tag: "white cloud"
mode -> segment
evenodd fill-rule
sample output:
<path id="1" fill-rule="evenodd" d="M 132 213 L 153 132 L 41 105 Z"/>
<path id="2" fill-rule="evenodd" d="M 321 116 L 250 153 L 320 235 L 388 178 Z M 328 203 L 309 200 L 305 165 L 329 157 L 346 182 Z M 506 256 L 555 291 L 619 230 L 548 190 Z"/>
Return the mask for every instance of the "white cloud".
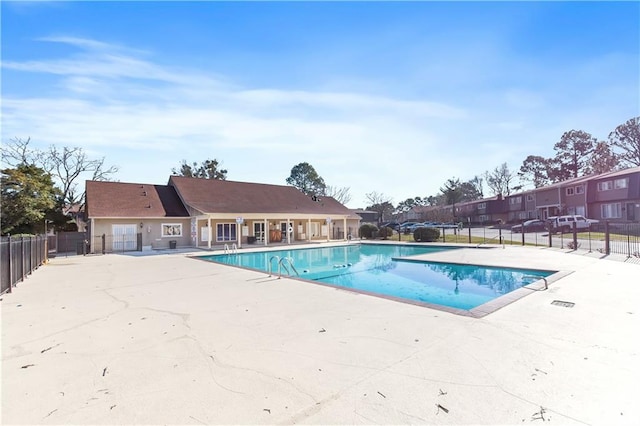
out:
<path id="1" fill-rule="evenodd" d="M 536 128 L 535 114 L 548 107 L 544 95 L 514 86 L 492 99 L 473 100 L 474 94 L 448 102 L 399 98 L 391 95 L 348 92 L 258 87 L 240 87 L 221 76 L 198 70 L 162 66 L 152 61 L 150 53 L 89 39 L 59 36 L 40 39 L 46 42 L 62 43 L 82 49 L 80 54 L 51 60 L 9 61 L 1 65 L 11 72 L 48 74 L 57 78 L 57 85 L 34 97 L 12 95 L 3 99 L 2 112 L 3 137 L 22 136 L 42 145 L 81 146 L 120 166 L 119 180 L 162 184 L 181 160 L 198 161 L 214 157 L 222 160 L 230 179 L 282 184 L 294 165 L 303 161 L 311 163 L 330 186 L 351 186 L 354 207 L 365 205 L 364 194 L 375 190 L 393 196 L 395 203 L 409 197 L 434 195 L 446 179 L 453 176 L 468 179 L 507 160 L 515 169 L 535 144 L 548 143 L 548 129 Z"/>

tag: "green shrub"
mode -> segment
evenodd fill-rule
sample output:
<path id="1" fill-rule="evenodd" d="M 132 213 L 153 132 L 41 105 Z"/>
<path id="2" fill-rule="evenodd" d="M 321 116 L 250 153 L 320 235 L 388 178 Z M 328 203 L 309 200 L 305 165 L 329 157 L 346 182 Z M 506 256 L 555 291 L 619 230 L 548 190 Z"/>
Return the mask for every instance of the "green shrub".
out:
<path id="1" fill-rule="evenodd" d="M 393 229 L 389 227 L 383 227 L 378 230 L 378 237 L 382 239 L 387 239 L 387 238 L 392 236 L 393 234 Z"/>
<path id="2" fill-rule="evenodd" d="M 373 236 L 377 233 L 378 229 L 376 225 L 370 224 L 364 223 L 366 224 L 361 225 L 359 229 L 359 233 L 361 238 L 363 238 L 370 239 L 375 237 Z"/>
<path id="3" fill-rule="evenodd" d="M 415 241 L 420 242 L 433 242 L 438 241 L 439 237 L 440 237 L 440 233 L 439 229 L 435 228 L 427 227 L 420 227 L 415 230 L 413 236 Z"/>

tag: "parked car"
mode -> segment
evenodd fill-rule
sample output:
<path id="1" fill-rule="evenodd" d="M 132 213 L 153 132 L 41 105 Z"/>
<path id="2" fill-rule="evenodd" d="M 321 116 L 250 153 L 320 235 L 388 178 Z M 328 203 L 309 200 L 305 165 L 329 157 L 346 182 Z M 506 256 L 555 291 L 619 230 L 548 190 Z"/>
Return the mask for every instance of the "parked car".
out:
<path id="1" fill-rule="evenodd" d="M 402 223 L 399 227 L 401 231 L 403 231 L 412 226 L 417 224 L 417 222 L 404 222 L 406 223 Z"/>
<path id="2" fill-rule="evenodd" d="M 580 231 L 583 230 L 588 229 L 591 225 L 599 222 L 598 220 L 588 219 L 581 215 L 564 215 L 562 216 L 555 216 L 547 218 L 547 225 L 551 231 L 556 232 L 569 232 L 573 229 L 573 225 L 575 222 L 576 229 Z"/>
<path id="3" fill-rule="evenodd" d="M 424 224 L 426 223 L 416 223 L 412 225 L 411 225 L 405 228 L 411 232 L 413 232 L 418 228 L 427 226 Z"/>
<path id="4" fill-rule="evenodd" d="M 511 227 L 511 231 L 514 233 L 529 232 L 537 232 L 546 230 L 546 225 L 545 221 L 537 219 L 528 220 L 521 224 L 516 225 Z"/>
<path id="5" fill-rule="evenodd" d="M 397 231 L 400 225 L 398 222 L 385 222 L 380 225 L 380 228 L 387 227 L 392 228 L 392 229 Z"/>

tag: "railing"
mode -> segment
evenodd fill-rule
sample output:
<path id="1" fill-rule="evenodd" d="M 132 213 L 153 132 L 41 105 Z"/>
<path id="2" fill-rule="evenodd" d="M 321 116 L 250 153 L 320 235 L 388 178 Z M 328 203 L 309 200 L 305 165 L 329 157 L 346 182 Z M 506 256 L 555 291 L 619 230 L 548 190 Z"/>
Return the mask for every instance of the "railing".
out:
<path id="1" fill-rule="evenodd" d="M 237 246 L 234 242 L 231 247 L 231 249 L 228 244 L 224 244 L 224 254 L 237 254 Z"/>
<path id="2" fill-rule="evenodd" d="M 477 248 L 481 246 L 483 244 L 488 244 L 492 241 L 496 239 L 499 239 L 498 244 L 502 244 L 504 249 L 504 238 L 502 235 L 498 235 L 493 237 L 488 240 L 486 238 L 482 241 L 477 244 L 476 247 Z"/>
<path id="3" fill-rule="evenodd" d="M 22 281 L 36 269 L 46 261 L 46 237 L 38 235 L 39 236 L 19 237 L 2 237 L 0 241 L 0 293 L 11 292 L 17 283 Z"/>
<path id="4" fill-rule="evenodd" d="M 269 259 L 268 270 L 270 278 L 273 274 L 273 269 L 272 267 L 274 259 L 278 268 L 278 279 L 282 278 L 282 272 L 283 268 L 286 271 L 287 275 L 291 276 L 291 272 L 289 268 L 299 277 L 299 274 L 295 267 L 293 263 L 293 259 L 289 257 L 284 257 L 280 258 L 279 256 L 275 255 Z"/>
<path id="5" fill-rule="evenodd" d="M 522 278 L 524 278 L 535 279 L 536 281 L 541 280 L 545 281 L 544 282 L 544 290 L 548 290 L 548 282 L 546 278 L 546 277 L 541 276 L 537 275 L 527 275 Z"/>
<path id="6" fill-rule="evenodd" d="M 289 257 L 284 257 L 279 260 L 278 265 L 279 263 L 279 277 L 277 278 L 281 278 L 282 274 L 282 269 L 286 270 L 288 276 L 292 275 L 288 268 L 287 266 L 288 264 L 295 273 L 297 277 L 299 274 L 293 264 L 293 259 Z"/>
<path id="7" fill-rule="evenodd" d="M 278 266 L 279 268 L 280 262 L 280 257 L 276 255 L 274 255 L 269 259 L 269 263 L 268 267 L 269 277 L 273 276 L 272 275 L 272 261 L 275 260 L 276 260 L 276 266 Z"/>
<path id="8" fill-rule="evenodd" d="M 602 221 L 583 229 L 572 229 L 567 231 L 539 229 L 524 233 L 511 231 L 511 225 L 503 225 L 502 230 L 498 226 L 486 227 L 474 227 L 470 229 L 465 229 L 456 236 L 447 238 L 447 243 L 456 242 L 460 243 L 473 242 L 478 247 L 483 244 L 489 244 L 497 240 L 502 236 L 502 244 L 511 245 L 524 245 L 550 247 L 571 250 L 584 250 L 588 252 L 598 252 L 606 255 L 615 254 L 624 255 L 629 258 L 640 258 L 640 223 L 636 222 L 621 223 Z"/>

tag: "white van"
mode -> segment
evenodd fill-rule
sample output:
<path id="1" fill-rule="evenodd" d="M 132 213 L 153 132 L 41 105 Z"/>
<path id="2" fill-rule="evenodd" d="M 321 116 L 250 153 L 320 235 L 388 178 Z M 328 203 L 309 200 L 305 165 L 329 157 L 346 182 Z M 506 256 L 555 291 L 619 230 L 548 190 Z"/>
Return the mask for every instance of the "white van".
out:
<path id="1" fill-rule="evenodd" d="M 578 232 L 589 228 L 592 223 L 598 223 L 598 220 L 588 219 L 581 215 L 564 215 L 562 216 L 557 216 L 549 217 L 547 220 L 548 225 L 552 231 L 557 231 L 568 232 L 572 231 L 574 222 Z"/>

